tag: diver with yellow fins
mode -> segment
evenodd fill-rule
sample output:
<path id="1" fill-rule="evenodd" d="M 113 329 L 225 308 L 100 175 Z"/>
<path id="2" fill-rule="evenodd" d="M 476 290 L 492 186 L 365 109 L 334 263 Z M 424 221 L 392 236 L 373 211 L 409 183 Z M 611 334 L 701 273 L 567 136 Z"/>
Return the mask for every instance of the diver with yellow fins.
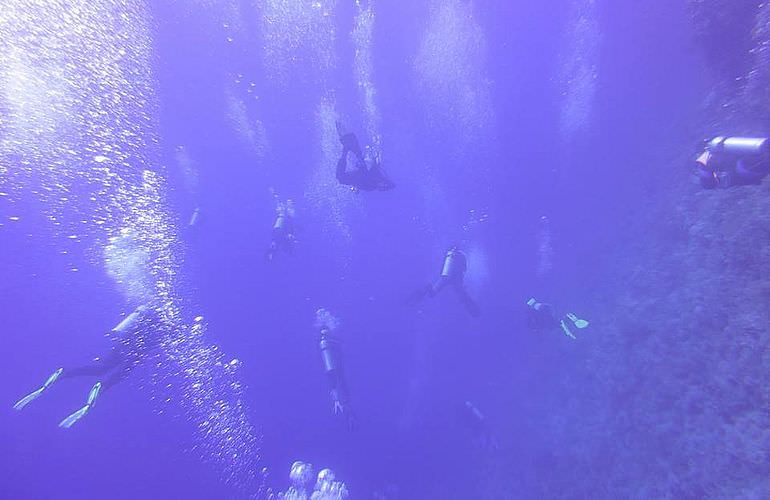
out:
<path id="1" fill-rule="evenodd" d="M 379 152 L 367 148 L 368 154 L 364 155 L 356 135 L 345 130 L 342 124 L 338 121 L 336 125 L 340 141 L 343 147 L 342 153 L 336 168 L 336 178 L 340 184 L 350 186 L 353 191 L 385 191 L 393 189 L 395 185 L 386 175 L 381 165 Z M 349 153 L 353 153 L 355 168 L 350 171 L 347 167 Z"/>
<path id="2" fill-rule="evenodd" d="M 758 184 L 770 171 L 770 138 L 732 137 L 719 136 L 708 141 L 704 150 L 695 161 L 695 168 L 701 184 L 705 189 L 724 188 L 743 185 Z"/>
<path id="3" fill-rule="evenodd" d="M 56 382 L 61 379 L 80 377 L 97 377 L 101 379 L 95 383 L 89 391 L 85 405 L 60 422 L 59 427 L 69 428 L 90 412 L 96 401 L 104 391 L 125 379 L 134 368 L 146 357 L 150 350 L 159 346 L 160 338 L 158 331 L 155 311 L 142 304 L 105 335 L 114 343 L 106 356 L 97 358 L 87 365 L 65 369 L 60 368 L 50 375 L 41 387 L 19 400 L 12 408 L 20 411 L 41 395 Z"/>
<path id="4" fill-rule="evenodd" d="M 573 332 L 573 327 L 581 330 L 589 326 L 589 321 L 578 318 L 574 313 L 567 313 L 562 316 L 556 313 L 555 309 L 551 304 L 538 302 L 535 298 L 530 298 L 526 303 L 528 307 L 528 316 L 527 320 L 530 328 L 538 332 L 549 329 L 560 329 L 568 338 L 577 339 Z"/>
<path id="5" fill-rule="evenodd" d="M 440 275 L 430 284 L 418 290 L 411 295 L 408 300 L 409 304 L 413 305 L 417 304 L 426 297 L 432 298 L 448 286 L 452 288 L 471 316 L 476 317 L 480 316 L 480 310 L 478 306 L 468 293 L 464 283 L 464 279 L 467 269 L 467 257 L 457 246 L 453 246 L 446 252 Z"/>

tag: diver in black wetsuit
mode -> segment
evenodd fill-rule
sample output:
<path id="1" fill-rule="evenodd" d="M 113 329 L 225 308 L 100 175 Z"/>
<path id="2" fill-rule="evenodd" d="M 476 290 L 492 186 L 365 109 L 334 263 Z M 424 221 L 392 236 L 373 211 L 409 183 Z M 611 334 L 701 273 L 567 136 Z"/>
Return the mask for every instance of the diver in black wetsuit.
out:
<path id="1" fill-rule="evenodd" d="M 446 254 L 440 276 L 431 284 L 418 290 L 410 296 L 408 302 L 413 305 L 418 303 L 425 297 L 433 297 L 446 287 L 450 286 L 458 296 L 468 312 L 475 317 L 480 316 L 480 309 L 473 299 L 468 294 L 464 284 L 464 278 L 467 268 L 467 259 L 464 253 L 456 247 L 452 247 Z"/>
<path id="2" fill-rule="evenodd" d="M 337 129 L 343 148 L 342 153 L 336 168 L 336 178 L 340 184 L 351 186 L 352 190 L 371 191 L 386 191 L 394 188 L 395 184 L 387 178 L 380 164 L 379 154 L 375 154 L 368 162 L 364 156 L 356 136 L 352 133 L 345 132 L 341 124 L 337 122 Z M 347 158 L 349 152 L 354 154 L 355 167 L 352 171 L 347 169 Z"/>
<path id="3" fill-rule="evenodd" d="M 151 351 L 159 346 L 160 340 L 154 311 L 143 305 L 138 307 L 107 334 L 114 343 L 105 356 L 94 359 L 90 364 L 66 369 L 60 368 L 53 373 L 40 388 L 21 399 L 14 405 L 14 409 L 21 410 L 37 398 L 57 380 L 78 377 L 97 377 L 102 378 L 90 390 L 86 405 L 63 420 L 58 426 L 65 428 L 69 428 L 88 413 L 101 393 L 125 379 L 137 365 L 143 361 Z"/>
<path id="4" fill-rule="evenodd" d="M 563 316 L 559 315 L 551 304 L 539 302 L 533 298 L 527 300 L 528 311 L 527 322 L 532 330 L 538 332 L 560 329 L 567 336 L 573 339 L 577 339 L 569 325 L 571 325 L 578 329 L 583 329 L 589 326 L 589 321 L 578 318 L 574 313 L 567 313 Z"/>
<path id="5" fill-rule="evenodd" d="M 276 218 L 272 230 L 272 236 L 270 245 L 266 253 L 266 259 L 271 262 L 278 252 L 292 253 L 296 242 L 296 238 L 294 232 L 294 209 L 292 200 L 287 200 L 284 202 L 279 202 L 276 208 Z"/>
<path id="6" fill-rule="evenodd" d="M 356 421 L 350 406 L 348 389 L 344 372 L 341 348 L 341 342 L 331 334 L 335 325 L 324 323 L 320 323 L 320 338 L 319 345 L 324 367 L 330 386 L 330 394 L 333 404 L 333 413 L 344 420 L 348 429 L 353 431 L 356 426 Z M 317 314 L 320 319 L 323 314 L 329 314 L 323 309 L 319 309 Z"/>
<path id="7" fill-rule="evenodd" d="M 498 446 L 497 440 L 491 431 L 486 417 L 478 408 L 475 404 L 469 401 L 465 401 L 462 406 L 461 411 L 461 418 L 465 426 L 472 432 L 474 444 L 478 447 L 490 451 L 496 450 Z"/>
<path id="8" fill-rule="evenodd" d="M 720 137 L 716 137 L 708 142 L 706 148 L 695 161 L 696 172 L 703 187 L 707 189 L 722 188 L 760 183 L 763 178 L 770 173 L 770 138 Z"/>

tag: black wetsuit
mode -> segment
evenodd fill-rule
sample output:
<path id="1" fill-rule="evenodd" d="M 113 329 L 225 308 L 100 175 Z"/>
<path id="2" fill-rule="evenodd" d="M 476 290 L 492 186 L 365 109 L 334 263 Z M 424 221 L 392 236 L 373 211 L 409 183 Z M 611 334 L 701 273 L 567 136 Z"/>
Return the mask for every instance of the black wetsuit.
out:
<path id="1" fill-rule="evenodd" d="M 538 309 L 528 306 L 527 309 L 527 322 L 530 328 L 535 331 L 540 332 L 554 328 L 558 328 L 560 325 L 560 321 L 554 308 L 552 305 L 545 303 L 540 303 Z"/>
<path id="2" fill-rule="evenodd" d="M 770 172 L 770 158 L 766 155 L 748 156 L 739 156 L 722 152 L 706 152 L 696 162 L 696 170 L 702 186 L 707 189 L 724 188 L 735 186 L 757 184 Z"/>
<path id="3" fill-rule="evenodd" d="M 123 332 L 111 331 L 105 335 L 114 343 L 106 355 L 94 359 L 86 365 L 63 369 L 62 378 L 86 377 L 85 376 L 105 378 L 101 381 L 103 391 L 127 378 L 134 368 L 146 359 L 149 354 L 160 346 L 161 338 L 157 325 L 152 319 L 153 315 L 147 315 L 130 328 Z"/>
<path id="4" fill-rule="evenodd" d="M 334 406 L 334 414 L 340 416 L 345 420 L 347 426 L 351 431 L 355 426 L 355 418 L 350 408 L 349 397 L 349 393 L 343 368 L 340 346 L 340 342 L 330 335 L 329 331 L 325 329 L 321 331 L 320 346 L 323 362 L 330 388 L 330 393 Z"/>
<path id="5" fill-rule="evenodd" d="M 457 250 L 453 250 L 447 253 L 440 276 L 431 284 L 415 292 L 408 302 L 416 303 L 426 296 L 432 298 L 448 286 L 452 288 L 468 311 L 472 316 L 476 317 L 480 316 L 480 309 L 467 292 L 464 283 L 464 278 L 467 268 L 467 260 L 465 254 Z"/>
<path id="6" fill-rule="evenodd" d="M 270 246 L 267 252 L 267 259 L 271 261 L 277 252 L 282 251 L 291 254 L 293 251 L 295 240 L 294 235 L 292 218 L 288 215 L 279 215 L 277 218 L 272 230 L 272 237 Z"/>
<path id="7" fill-rule="evenodd" d="M 375 161 L 371 161 L 368 165 L 362 153 L 357 139 L 354 134 L 346 134 L 340 138 L 343 145 L 343 150 L 336 168 L 336 177 L 339 183 L 344 185 L 348 185 L 363 191 L 388 190 L 395 186 L 385 175 L 379 164 Z M 355 160 L 355 168 L 351 170 L 347 169 L 347 159 L 348 153 L 353 153 Z"/>

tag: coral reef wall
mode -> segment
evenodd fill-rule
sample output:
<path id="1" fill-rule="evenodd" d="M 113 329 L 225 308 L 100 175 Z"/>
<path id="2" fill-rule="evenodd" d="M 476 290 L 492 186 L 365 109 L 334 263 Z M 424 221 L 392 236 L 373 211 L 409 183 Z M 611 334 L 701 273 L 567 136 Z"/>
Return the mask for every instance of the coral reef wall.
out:
<path id="1" fill-rule="evenodd" d="M 598 314 L 592 336 L 570 351 L 571 360 L 552 396 L 554 406 L 562 409 L 548 418 L 545 433 L 551 445 L 535 459 L 535 493 L 542 498 L 767 498 L 770 494 L 770 331 L 770 178 L 760 185 L 705 192 L 688 175 L 686 166 L 695 151 L 687 143 L 667 160 L 651 167 L 651 173 L 667 188 L 656 191 L 607 260 L 608 265 L 589 294 Z M 689 122 L 689 136 L 706 138 L 717 133 L 769 135 L 770 130 L 768 45 L 770 40 L 770 3 L 690 0 L 695 44 L 700 48 L 709 84 L 700 112 Z"/>

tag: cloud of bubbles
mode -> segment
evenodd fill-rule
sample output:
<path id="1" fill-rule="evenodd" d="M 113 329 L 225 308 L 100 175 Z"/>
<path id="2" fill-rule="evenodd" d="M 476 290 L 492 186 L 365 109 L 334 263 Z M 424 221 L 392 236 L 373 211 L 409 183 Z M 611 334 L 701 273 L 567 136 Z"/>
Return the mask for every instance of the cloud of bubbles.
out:
<path id="1" fill-rule="evenodd" d="M 334 43 L 336 34 L 334 14 L 337 0 L 255 0 L 255 4 L 261 12 L 261 32 L 263 37 L 264 61 L 267 76 L 281 83 L 288 81 L 295 71 L 325 82 L 329 72 L 335 65 Z"/>
<path id="2" fill-rule="evenodd" d="M 37 196 L 50 216 L 68 232 L 73 228 L 91 236 L 102 248 L 106 272 L 115 279 L 127 300 L 147 302 L 159 312 L 159 329 L 164 332 L 161 351 L 153 370 L 155 398 L 162 402 L 178 401 L 185 417 L 199 432 L 196 447 L 232 482 L 249 488 L 258 482 L 258 435 L 248 420 L 237 372 L 238 362 L 226 362 L 218 348 L 205 339 L 202 319 L 188 326 L 183 319 L 178 271 L 183 251 L 166 200 L 166 178 L 157 170 L 159 142 L 154 125 L 157 112 L 151 63 L 150 14 L 147 3 L 124 0 L 66 1 L 62 0 L 19 0 L 5 4 L 0 12 L 0 165 L 6 174 L 0 180 L 4 191 L 14 197 Z"/>
<path id="3" fill-rule="evenodd" d="M 341 150 L 336 125 L 339 116 L 331 99 L 323 99 L 319 105 L 316 114 L 321 155 L 320 161 L 312 174 L 305 191 L 305 198 L 313 213 L 322 215 L 322 230 L 336 250 L 336 255 L 345 263 L 349 262 L 352 237 L 348 220 L 349 213 L 356 209 L 362 209 L 361 197 L 340 186 L 335 177 L 334 172 Z"/>
<path id="4" fill-rule="evenodd" d="M 559 124 L 562 139 L 567 142 L 572 142 L 577 134 L 586 130 L 591 124 L 597 83 L 598 67 L 598 53 L 600 41 L 597 6 L 597 0 L 573 0 L 570 9 L 563 51 L 560 58 L 560 69 L 558 83 L 561 96 L 561 106 Z"/>
<path id="5" fill-rule="evenodd" d="M 130 302 L 137 305 L 148 302 L 151 298 L 151 277 L 148 271 L 151 258 L 146 249 L 141 246 L 135 233 L 132 229 L 124 228 L 118 235 L 110 238 L 104 249 L 104 260 L 107 273 L 116 283 Z"/>
<path id="6" fill-rule="evenodd" d="M 376 102 L 377 91 L 374 84 L 373 75 L 374 71 L 372 46 L 375 23 L 374 0 L 366 2 L 359 0 L 356 3 L 356 14 L 354 20 L 354 25 L 351 37 L 355 48 L 353 66 L 354 76 L 359 92 L 359 99 L 363 110 L 365 130 L 367 137 L 366 143 L 372 145 L 377 151 L 381 150 L 380 114 Z"/>
<path id="7" fill-rule="evenodd" d="M 432 4 L 428 21 L 420 46 L 414 61 L 414 65 L 419 84 L 422 89 L 421 101 L 426 103 L 426 111 L 430 124 L 442 130 L 447 128 L 463 147 L 476 142 L 488 132 L 493 116 L 490 91 L 491 83 L 485 71 L 487 49 L 485 35 L 475 16 L 472 2 L 457 0 L 436 0 Z"/>
<path id="8" fill-rule="evenodd" d="M 227 103 L 227 113 L 228 119 L 237 136 L 241 142 L 254 156 L 258 161 L 263 159 L 268 149 L 267 136 L 266 128 L 261 120 L 250 117 L 246 104 L 242 98 L 236 96 L 234 92 L 228 92 L 226 101 Z"/>

